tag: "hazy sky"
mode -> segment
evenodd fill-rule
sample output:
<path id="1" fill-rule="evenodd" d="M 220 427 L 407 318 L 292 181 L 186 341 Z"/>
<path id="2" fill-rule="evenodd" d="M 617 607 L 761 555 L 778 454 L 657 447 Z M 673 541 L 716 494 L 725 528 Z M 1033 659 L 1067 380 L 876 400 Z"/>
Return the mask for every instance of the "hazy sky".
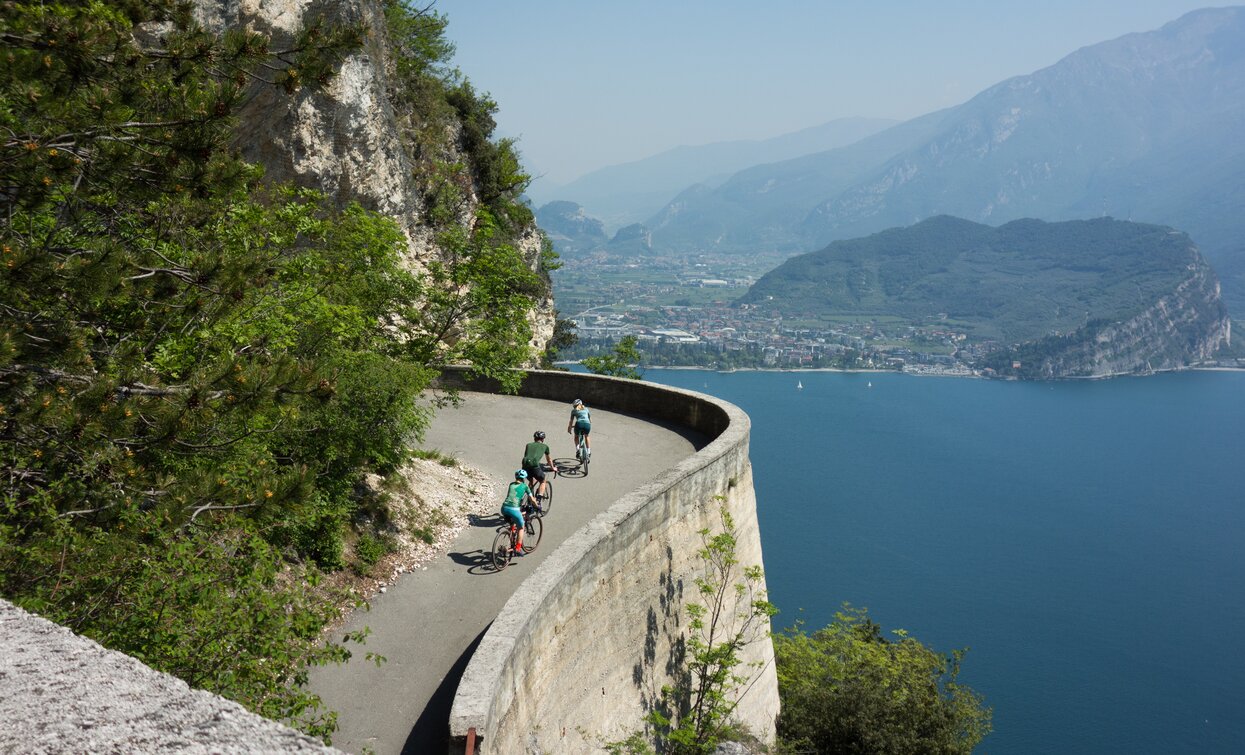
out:
<path id="1" fill-rule="evenodd" d="M 1133 32 L 1152 30 L 1206 3 L 1177 0 L 1035 0 L 1023 3 L 1006 0 L 768 0 L 744 2 L 733 0 L 437 0 L 435 8 L 449 18 L 448 35 L 457 47 L 455 62 L 478 89 L 491 93 L 500 106 L 498 135 L 517 137 L 526 169 L 551 183 L 564 183 L 594 169 L 646 157 L 678 145 L 772 137 L 842 117 L 861 116 L 905 119 L 959 103 L 996 82 L 1045 67 L 1078 48 Z"/>

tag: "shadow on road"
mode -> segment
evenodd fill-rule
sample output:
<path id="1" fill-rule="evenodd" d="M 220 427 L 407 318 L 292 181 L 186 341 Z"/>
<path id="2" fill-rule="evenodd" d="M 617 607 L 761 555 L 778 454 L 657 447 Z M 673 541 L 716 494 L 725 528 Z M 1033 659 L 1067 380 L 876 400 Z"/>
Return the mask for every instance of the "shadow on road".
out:
<path id="1" fill-rule="evenodd" d="M 447 753 L 449 736 L 448 721 L 452 706 L 453 699 L 465 668 L 488 628 L 487 626 L 469 645 L 456 661 L 429 700 L 426 706 L 409 733 L 402 750 L 403 755 L 421 755 L 425 753 Z"/>
<path id="2" fill-rule="evenodd" d="M 581 462 L 575 458 L 558 458 L 553 460 L 558 469 L 558 476 L 571 478 L 584 476 Z"/>
<path id="3" fill-rule="evenodd" d="M 496 573 L 491 558 L 491 554 L 487 551 L 478 549 L 473 551 L 459 552 L 449 552 L 449 557 L 457 564 L 466 566 L 468 573 L 475 575 Z"/>

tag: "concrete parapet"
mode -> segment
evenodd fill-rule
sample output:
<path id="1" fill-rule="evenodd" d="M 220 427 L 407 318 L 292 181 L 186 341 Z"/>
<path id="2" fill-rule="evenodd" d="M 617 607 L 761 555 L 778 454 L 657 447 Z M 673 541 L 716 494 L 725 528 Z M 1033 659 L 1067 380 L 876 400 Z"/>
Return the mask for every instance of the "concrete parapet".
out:
<path id="1" fill-rule="evenodd" d="M 6 601 L 0 599 L 0 752 L 28 753 L 109 752 L 251 753 L 262 752 L 338 753 L 316 739 L 253 714 L 240 705 L 204 691 L 191 689 L 183 680 L 153 670 L 132 657 L 105 648 L 58 625 L 31 614 Z"/>
<path id="2" fill-rule="evenodd" d="M 451 752 L 462 753 L 469 729 L 477 732 L 479 753 L 601 751 L 603 742 L 621 739 L 642 727 L 644 717 L 658 701 L 662 686 L 673 681 L 683 646 L 686 604 L 695 599 L 695 578 L 702 574 L 700 530 L 721 531 L 720 508 L 727 509 L 739 534 L 736 555 L 742 565 L 760 565 L 762 558 L 748 449 L 751 421 L 734 405 L 705 395 L 646 383 L 572 373 L 529 372 L 518 395 L 567 401 L 579 397 L 591 406 L 686 426 L 713 438 L 707 446 L 621 499 L 562 544 L 515 592 L 481 641 L 460 682 L 451 715 Z M 747 686 L 736 716 L 762 742 L 773 742 L 778 699 L 772 644 L 764 631 L 743 653 L 757 679 Z M 445 376 L 445 386 L 494 392 L 497 386 L 452 371 Z"/>

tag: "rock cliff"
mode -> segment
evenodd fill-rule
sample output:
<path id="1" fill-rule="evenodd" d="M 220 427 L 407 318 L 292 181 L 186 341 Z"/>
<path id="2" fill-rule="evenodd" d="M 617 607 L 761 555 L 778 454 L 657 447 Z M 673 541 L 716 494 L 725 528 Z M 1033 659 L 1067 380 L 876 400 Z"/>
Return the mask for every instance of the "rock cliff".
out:
<path id="1" fill-rule="evenodd" d="M 364 44 L 346 59 L 325 88 L 289 91 L 273 86 L 256 86 L 241 113 L 237 144 L 246 160 L 263 166 L 268 177 L 322 190 L 342 203 L 353 201 L 396 220 L 408 239 L 409 262 L 417 268 L 444 256 L 437 243 L 428 195 L 435 180 L 428 159 L 417 156 L 411 133 L 421 128 L 442 128 L 450 132 L 438 141 L 440 164 L 471 164 L 459 125 L 424 122 L 394 92 L 394 57 L 385 32 L 386 20 L 382 0 L 193 0 L 198 20 L 213 31 L 241 27 L 269 36 L 274 47 L 287 43 L 310 20 L 323 17 L 329 24 L 360 24 L 365 31 Z M 551 290 L 547 284 L 531 316 L 533 349 L 539 354 L 552 336 L 555 317 Z M 468 178 L 458 181 L 453 223 L 471 225 L 482 202 L 478 185 Z M 532 221 L 509 238 L 533 270 L 540 270 L 543 239 Z"/>
<path id="2" fill-rule="evenodd" d="M 1131 317 L 1115 321 L 1095 320 L 1068 335 L 1056 336 L 1008 350 L 1003 360 L 995 360 L 997 371 L 1003 375 L 1032 378 L 1101 377 L 1181 369 L 1210 359 L 1221 346 L 1230 343 L 1231 325 L 1216 276 L 1191 243 L 1188 275 L 1174 289 Z"/>

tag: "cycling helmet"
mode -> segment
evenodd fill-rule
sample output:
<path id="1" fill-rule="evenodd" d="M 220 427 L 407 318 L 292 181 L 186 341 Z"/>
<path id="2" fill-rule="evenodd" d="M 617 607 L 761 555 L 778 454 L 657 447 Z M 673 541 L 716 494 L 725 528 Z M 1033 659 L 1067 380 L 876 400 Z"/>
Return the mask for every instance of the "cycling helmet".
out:
<path id="1" fill-rule="evenodd" d="M 520 469 L 515 472 L 515 476 L 516 480 L 524 480 L 528 478 L 528 473 L 524 470 Z"/>
<path id="2" fill-rule="evenodd" d="M 534 439 L 537 441 L 543 441 L 546 436 L 545 432 L 541 431 L 536 431 L 534 434 Z"/>
<path id="3" fill-rule="evenodd" d="M 578 398 L 574 400 L 573 405 L 575 406 L 579 406 L 584 404 L 584 402 L 580 399 Z"/>

